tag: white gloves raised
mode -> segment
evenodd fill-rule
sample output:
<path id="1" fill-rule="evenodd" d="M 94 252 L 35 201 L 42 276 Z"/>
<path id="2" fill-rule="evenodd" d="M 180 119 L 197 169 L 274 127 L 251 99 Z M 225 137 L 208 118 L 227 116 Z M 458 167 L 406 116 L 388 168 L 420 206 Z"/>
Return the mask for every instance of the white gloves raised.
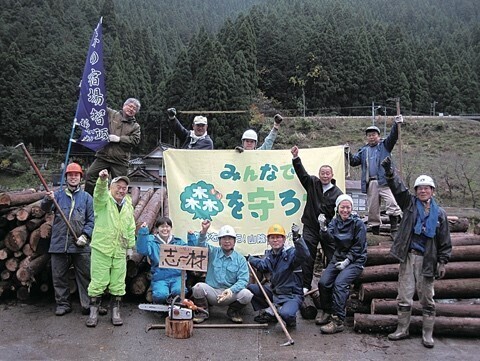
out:
<path id="1" fill-rule="evenodd" d="M 112 134 L 110 134 L 109 137 L 109 141 L 112 142 L 120 142 L 120 137 L 116 135 Z"/>
<path id="2" fill-rule="evenodd" d="M 404 121 L 404 120 L 402 115 L 398 115 L 394 117 L 395 124 L 396 123 L 403 123 Z"/>
<path id="3" fill-rule="evenodd" d="M 321 214 L 318 216 L 318 220 L 320 228 L 322 231 L 326 231 L 326 219 L 325 214 Z"/>
<path id="4" fill-rule="evenodd" d="M 346 259 L 345 260 L 341 262 L 337 262 L 335 263 L 335 267 L 339 270 L 343 270 L 350 264 L 350 260 L 348 258 Z"/>
<path id="5" fill-rule="evenodd" d="M 217 296 L 217 301 L 220 303 L 232 297 L 233 293 L 231 290 L 232 289 L 225 289 L 221 294 Z"/>

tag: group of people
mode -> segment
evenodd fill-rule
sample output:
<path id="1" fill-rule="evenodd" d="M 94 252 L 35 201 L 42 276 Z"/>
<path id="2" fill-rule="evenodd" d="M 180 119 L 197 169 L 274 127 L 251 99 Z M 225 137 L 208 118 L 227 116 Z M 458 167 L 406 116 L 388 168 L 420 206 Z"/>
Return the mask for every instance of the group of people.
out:
<path id="1" fill-rule="evenodd" d="M 343 331 L 346 314 L 346 303 L 351 285 L 361 274 L 367 259 L 367 226 L 355 212 L 353 199 L 337 187 L 332 166 L 325 164 L 321 165 L 317 176 L 309 175 L 302 165 L 297 145 L 291 148 L 293 168 L 307 195 L 302 221 L 303 233 L 297 225 L 292 226 L 293 247 L 285 247 L 286 231 L 282 225 L 274 224 L 267 231 L 268 249 L 263 257 L 250 256 L 246 258 L 235 250 L 236 233 L 232 226 L 224 225 L 218 231 L 218 247 L 205 242 L 211 222 L 204 219 L 197 237 L 193 232 L 188 234 L 186 242 L 172 234 L 173 222 L 167 217 L 158 218 L 152 235 L 146 224 L 141 225 L 136 238 L 132 203 L 127 193 L 129 180 L 126 175 L 131 148 L 140 141 L 140 128 L 135 118 L 141 103 L 132 97 L 125 102 L 121 112 L 108 109 L 110 124 L 110 143 L 96 154 L 96 159 L 87 172 L 85 191 L 79 186 L 84 172 L 78 164 L 72 163 L 65 168 L 67 185 L 63 190 L 48 193 L 42 203 L 43 209 L 54 209 L 53 199 L 68 217 L 70 227 L 56 214 L 53 226 L 50 250 L 56 303 L 55 313 L 60 316 L 70 312 L 67 272 L 72 262 L 75 269 L 82 311 L 89 314 L 86 325 L 94 328 L 103 309 L 101 302 L 103 293 L 108 290 L 112 297 L 112 324 L 121 326 L 120 301 L 125 292 L 126 260 L 132 254 L 135 243 L 137 252 L 148 257 L 151 264 L 153 303 L 165 303 L 172 296 L 179 295 L 182 289 L 180 270 L 159 268 L 160 244 L 190 245 L 208 248 L 209 260 L 205 279 L 192 285 L 191 298 L 198 307 L 208 311 L 209 306 L 226 305 L 228 318 L 235 323 L 243 323 L 242 310 L 249 302 L 259 313 L 253 320 L 263 323 L 278 322 L 272 306 L 278 309 L 278 313 L 287 327 L 295 327 L 297 314 L 304 300 L 304 295 L 316 284 L 312 283 L 314 263 L 320 264 L 322 269 L 318 285 L 320 308 L 315 323 L 319 325 L 322 333 L 331 334 Z M 396 117 L 388 138 L 381 139 L 379 129 L 372 125 L 365 130 L 367 144 L 353 155 L 346 146 L 346 158 L 351 166 L 362 166 L 362 191 L 367 194 L 368 224 L 374 234 L 380 231 L 380 201 L 384 200 L 390 220 L 393 242 L 391 252 L 400 262 L 398 297 L 398 328 L 387 337 L 392 341 L 408 337 L 412 303 L 416 290 L 423 308 L 423 343 L 427 348 L 434 345 L 432 334 L 435 316 L 434 279 L 443 277 L 451 252 L 451 241 L 445 212 L 434 200 L 435 183 L 431 177 L 423 174 L 416 179 L 412 195 L 396 173 L 391 158 L 391 152 L 398 138 L 398 129 L 403 121 L 402 115 Z M 207 132 L 208 122 L 205 116 L 194 116 L 191 131 L 182 126 L 176 117 L 176 110 L 170 107 L 167 111 L 170 124 L 185 149 L 213 149 L 213 143 Z M 274 118 L 274 126 L 262 145 L 258 148 L 258 134 L 250 128 L 242 135 L 242 145 L 235 150 L 271 149 L 283 118 L 277 114 Z M 264 287 L 249 282 L 249 264 L 259 271 L 270 274 Z M 199 323 L 208 319 L 208 312 L 195 312 L 194 322 Z"/>

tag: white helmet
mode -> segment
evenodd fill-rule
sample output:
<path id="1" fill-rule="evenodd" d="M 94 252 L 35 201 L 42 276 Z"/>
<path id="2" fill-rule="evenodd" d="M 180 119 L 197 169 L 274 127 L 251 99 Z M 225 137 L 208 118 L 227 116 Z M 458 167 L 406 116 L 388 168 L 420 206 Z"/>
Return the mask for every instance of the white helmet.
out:
<path id="1" fill-rule="evenodd" d="M 242 136 L 242 141 L 246 139 L 253 140 L 256 142 L 258 141 L 258 137 L 256 132 L 254 130 L 250 129 L 244 132 Z"/>
<path id="2" fill-rule="evenodd" d="M 430 176 L 424 175 L 420 175 L 416 180 L 414 186 L 415 189 L 418 186 L 430 186 L 435 189 L 435 185 L 433 180 Z"/>
<path id="3" fill-rule="evenodd" d="M 225 225 L 221 227 L 218 233 L 218 238 L 221 238 L 225 236 L 230 236 L 236 238 L 236 233 L 232 226 L 228 225 Z"/>

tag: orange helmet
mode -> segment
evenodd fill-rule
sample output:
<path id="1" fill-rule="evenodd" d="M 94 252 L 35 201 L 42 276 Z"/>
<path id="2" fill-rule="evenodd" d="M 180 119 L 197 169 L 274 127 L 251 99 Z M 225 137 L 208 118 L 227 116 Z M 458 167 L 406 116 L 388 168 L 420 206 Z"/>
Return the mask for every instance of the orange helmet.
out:
<path id="1" fill-rule="evenodd" d="M 75 172 L 80 173 L 83 178 L 83 172 L 82 168 L 79 164 L 75 163 L 71 163 L 66 167 L 65 174 L 67 174 L 70 172 Z"/>
<path id="2" fill-rule="evenodd" d="M 285 229 L 280 225 L 279 224 L 275 224 L 271 226 L 270 226 L 267 233 L 267 237 L 271 235 L 281 235 L 285 237 L 286 235 Z"/>

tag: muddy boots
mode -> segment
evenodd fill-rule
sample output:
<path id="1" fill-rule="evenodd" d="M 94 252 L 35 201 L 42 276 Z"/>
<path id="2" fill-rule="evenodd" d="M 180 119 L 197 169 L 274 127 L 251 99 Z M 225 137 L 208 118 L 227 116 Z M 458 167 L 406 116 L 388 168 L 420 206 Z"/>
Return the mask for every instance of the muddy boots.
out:
<path id="1" fill-rule="evenodd" d="M 227 310 L 227 317 L 233 322 L 238 324 L 243 323 L 243 319 L 241 315 L 241 311 L 246 305 L 241 304 L 237 301 L 236 301 L 229 305 L 229 306 Z"/>
<path id="2" fill-rule="evenodd" d="M 388 339 L 393 341 L 400 340 L 404 339 L 409 337 L 409 328 L 411 316 L 411 306 L 405 306 L 399 305 L 397 310 L 398 318 L 398 323 L 397 328 L 395 332 L 388 335 Z"/>
<path id="3" fill-rule="evenodd" d="M 192 300 L 196 306 L 201 308 L 208 312 L 208 302 L 206 298 L 205 297 L 201 298 L 192 297 Z M 201 323 L 208 319 L 208 314 L 199 311 L 195 311 L 194 314 L 193 321 L 196 325 L 197 324 Z"/>
<path id="4" fill-rule="evenodd" d="M 96 326 L 98 322 L 98 314 L 100 299 L 99 297 L 91 297 L 90 300 L 90 310 L 89 317 L 86 322 L 86 326 L 89 327 L 96 327 Z"/>
<path id="5" fill-rule="evenodd" d="M 336 333 L 341 332 L 344 330 L 344 321 L 340 319 L 337 315 L 332 315 L 329 323 L 325 325 L 320 327 L 320 331 L 325 334 L 332 334 Z"/>
<path id="6" fill-rule="evenodd" d="M 422 342 L 424 346 L 428 348 L 434 348 L 433 331 L 435 319 L 435 310 L 428 309 L 424 309 L 423 311 L 423 315 L 422 338 Z"/>
<path id="7" fill-rule="evenodd" d="M 389 216 L 390 224 L 390 233 L 392 238 L 394 238 L 396 235 L 398 231 L 398 228 L 401 218 L 400 216 Z"/>
<path id="8" fill-rule="evenodd" d="M 316 325 L 318 325 L 322 326 L 328 324 L 331 320 L 331 314 L 321 309 L 320 309 L 315 320 Z"/>
<path id="9" fill-rule="evenodd" d="M 114 326 L 119 326 L 123 325 L 123 321 L 120 314 L 120 305 L 122 298 L 123 297 L 117 296 L 113 296 L 111 312 L 111 321 Z"/>

